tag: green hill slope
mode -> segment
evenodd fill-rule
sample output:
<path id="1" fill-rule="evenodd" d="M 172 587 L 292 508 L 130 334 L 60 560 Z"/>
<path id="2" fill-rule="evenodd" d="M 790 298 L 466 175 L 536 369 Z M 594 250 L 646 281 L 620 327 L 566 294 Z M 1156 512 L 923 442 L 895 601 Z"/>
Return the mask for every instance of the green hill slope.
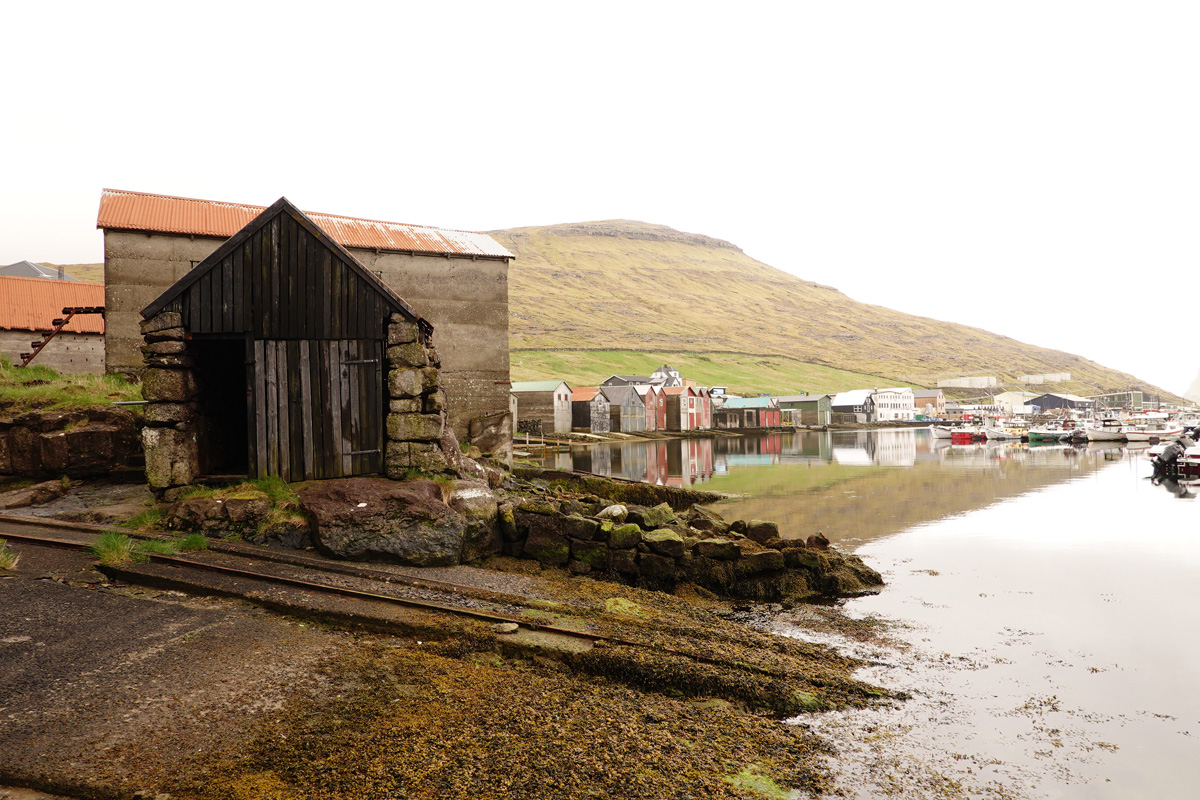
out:
<path id="1" fill-rule="evenodd" d="M 645 223 L 618 220 L 494 231 L 490 234 L 517 256 L 510 269 L 510 336 L 514 380 L 571 376 L 570 372 L 591 369 L 574 380 L 598 381 L 619 370 L 609 369 L 618 350 L 628 359 L 647 354 L 648 362 L 681 361 L 684 354 L 711 354 L 710 383 L 726 384 L 736 392 L 745 381 L 723 376 L 721 360 L 740 353 L 738 371 L 762 356 L 780 357 L 779 364 L 792 365 L 801 384 L 789 383 L 795 390 L 834 391 L 846 383 L 863 388 L 883 381 L 898 385 L 935 386 L 940 378 L 990 374 L 1014 389 L 1019 375 L 1070 372 L 1072 381 L 1033 388 L 1084 394 L 1139 388 L 1169 396 L 1159 388 L 1076 355 L 1034 346 L 977 328 L 925 318 L 855 301 L 830 286 L 803 280 L 751 258 L 728 242 Z"/>

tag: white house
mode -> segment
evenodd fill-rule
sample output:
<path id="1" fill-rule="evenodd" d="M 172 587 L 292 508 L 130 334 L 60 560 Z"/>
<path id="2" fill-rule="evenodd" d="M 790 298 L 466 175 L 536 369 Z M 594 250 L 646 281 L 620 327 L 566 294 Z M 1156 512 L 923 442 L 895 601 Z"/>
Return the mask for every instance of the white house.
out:
<path id="1" fill-rule="evenodd" d="M 915 410 L 913 390 L 909 387 L 874 389 L 875 421 L 910 420 L 915 419 Z"/>

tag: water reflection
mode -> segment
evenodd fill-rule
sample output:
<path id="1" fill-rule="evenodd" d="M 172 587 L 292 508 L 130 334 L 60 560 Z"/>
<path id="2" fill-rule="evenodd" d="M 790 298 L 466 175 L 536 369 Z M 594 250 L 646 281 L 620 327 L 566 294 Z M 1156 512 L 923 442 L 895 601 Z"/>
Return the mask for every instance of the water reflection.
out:
<path id="1" fill-rule="evenodd" d="M 1002 500 L 1086 475 L 1107 462 L 1122 459 L 1137 449 L 1117 443 L 1078 445 L 1007 442 L 959 444 L 931 438 L 927 429 L 777 433 L 747 436 L 626 442 L 575 447 L 545 456 L 544 465 L 672 486 L 703 488 L 738 496 L 715 506 L 725 517 L 776 520 L 784 537 L 805 537 L 820 530 L 833 541 L 859 542 L 898 532 L 908 526 L 974 510 Z M 1195 487 L 1179 486 L 1176 493 L 1194 497 Z"/>

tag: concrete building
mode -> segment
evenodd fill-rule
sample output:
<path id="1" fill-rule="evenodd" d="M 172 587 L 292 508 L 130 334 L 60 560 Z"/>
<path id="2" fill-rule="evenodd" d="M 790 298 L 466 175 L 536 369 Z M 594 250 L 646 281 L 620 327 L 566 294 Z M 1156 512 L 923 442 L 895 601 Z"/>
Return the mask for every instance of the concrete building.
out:
<path id="1" fill-rule="evenodd" d="M 461 442 L 469 441 L 470 420 L 508 412 L 509 368 L 508 337 L 508 263 L 514 256 L 485 234 L 321 214 L 307 214 L 315 224 L 435 326 L 450 423 Z M 139 311 L 211 254 L 223 242 L 260 214 L 265 207 L 104 189 L 96 226 L 104 231 L 106 330 L 106 368 L 108 372 L 141 373 Z"/>
<path id="2" fill-rule="evenodd" d="M 566 382 L 557 380 L 515 382 L 511 383 L 511 392 L 517 399 L 518 404 L 519 426 L 517 430 L 528 431 L 530 422 L 536 422 L 541 433 L 570 432 L 572 423 L 572 389 Z"/>
<path id="3" fill-rule="evenodd" d="M 1033 413 L 1033 409 L 1028 405 L 1032 399 L 1038 397 L 1038 393 L 1021 391 L 1008 391 L 994 395 L 993 402 L 1005 413 L 1009 415 L 1016 415 Z"/>
<path id="4" fill-rule="evenodd" d="M 30 353 L 55 326 L 54 320 L 63 318 L 64 307 L 99 307 L 104 305 L 104 288 L 102 284 L 21 277 L 0 277 L 0 353 L 14 365 L 21 364 L 23 353 Z M 46 345 L 29 366 L 46 366 L 60 373 L 80 373 L 103 374 L 105 366 L 104 332 L 105 320 L 102 314 L 75 315 Z"/>
<path id="5" fill-rule="evenodd" d="M 954 388 L 971 388 L 980 389 L 993 388 L 997 386 L 997 380 L 995 376 L 975 376 L 971 377 L 966 377 L 943 379 L 938 380 L 937 387 Z"/>
<path id="6" fill-rule="evenodd" d="M 915 411 L 913 390 L 909 387 L 897 387 L 893 388 L 875 389 L 873 393 L 875 408 L 875 420 L 880 421 L 912 421 L 915 417 Z"/>

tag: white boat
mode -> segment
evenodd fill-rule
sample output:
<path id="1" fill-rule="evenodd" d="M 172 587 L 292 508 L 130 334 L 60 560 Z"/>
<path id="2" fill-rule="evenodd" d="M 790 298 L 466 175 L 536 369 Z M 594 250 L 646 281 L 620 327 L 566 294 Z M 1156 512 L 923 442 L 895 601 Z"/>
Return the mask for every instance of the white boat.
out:
<path id="1" fill-rule="evenodd" d="M 1155 412 L 1150 412 L 1127 421 L 1123 429 L 1127 440 L 1133 442 L 1170 441 L 1182 435 L 1185 426 L 1171 421 L 1167 414 Z"/>
<path id="2" fill-rule="evenodd" d="M 933 439 L 943 439 L 948 440 L 953 438 L 956 429 L 946 426 L 934 425 L 929 428 Z"/>
<path id="3" fill-rule="evenodd" d="M 1019 432 L 1003 428 L 993 427 L 984 428 L 984 433 L 988 441 L 1015 440 L 1020 440 L 1023 435 Z"/>
<path id="4" fill-rule="evenodd" d="M 1115 418 L 1104 418 L 1085 428 L 1088 442 L 1113 442 L 1126 440 L 1123 421 Z"/>

